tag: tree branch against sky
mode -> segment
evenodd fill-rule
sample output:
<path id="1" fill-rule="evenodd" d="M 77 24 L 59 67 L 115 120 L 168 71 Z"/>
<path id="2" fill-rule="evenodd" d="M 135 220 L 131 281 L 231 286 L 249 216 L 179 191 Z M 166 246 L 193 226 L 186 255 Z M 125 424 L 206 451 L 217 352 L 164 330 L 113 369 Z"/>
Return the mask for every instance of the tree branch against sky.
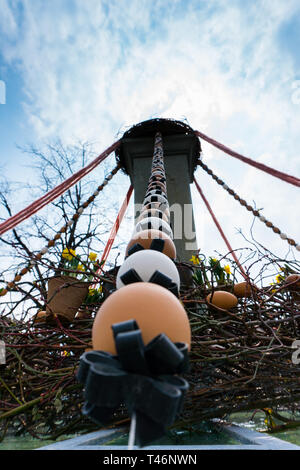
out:
<path id="1" fill-rule="evenodd" d="M 1 287 L 5 287 L 6 283 L 12 280 L 15 274 L 21 270 L 56 234 L 61 227 L 70 222 L 73 216 L 99 185 L 101 181 L 95 181 L 92 175 L 79 182 L 41 211 L 0 238 L 1 274 Z M 61 264 L 63 250 L 67 248 L 73 250 L 79 255 L 87 257 L 90 252 L 97 253 L 100 259 L 104 248 L 113 222 L 118 210 L 118 201 L 106 195 L 106 187 L 94 201 L 86 208 L 82 214 L 43 257 L 41 263 L 36 263 L 29 274 L 23 278 L 19 285 L 24 294 L 30 290 L 31 295 L 30 304 L 40 308 L 44 305 L 40 296 L 46 296 L 47 288 L 47 280 Z M 76 145 L 66 147 L 59 140 L 40 149 L 32 147 L 25 151 L 30 155 L 32 168 L 35 176 L 32 184 L 16 184 L 7 180 L 3 179 L 0 190 L 0 207 L 1 221 L 15 214 L 15 197 L 16 191 L 23 192 L 32 199 L 39 197 L 89 162 L 94 156 L 88 143 L 80 143 Z M 111 262 L 122 249 L 123 239 L 119 237 L 114 245 L 110 258 Z M 105 175 L 112 169 L 112 161 L 103 162 L 101 171 L 103 180 Z M 12 294 L 12 308 L 20 307 L 19 302 L 19 293 Z M 28 303 L 24 302 L 23 313 L 28 310 Z M 6 298 L 1 304 L 5 306 Z"/>
<path id="2" fill-rule="evenodd" d="M 59 139 L 68 146 L 79 139 L 93 143 L 93 151 L 100 153 L 131 125 L 151 117 L 186 118 L 190 125 L 249 157 L 293 175 L 300 174 L 299 155 L 300 100 L 299 95 L 299 38 L 300 8 L 297 0 L 281 1 L 232 1 L 216 0 L 209 2 L 194 0 L 129 0 L 125 5 L 120 0 L 54 1 L 47 4 L 40 0 L 34 2 L 1 0 L 0 35 L 0 79 L 6 84 L 6 104 L 0 104 L 0 163 L 11 180 L 32 180 L 29 158 L 17 149 L 33 142 L 37 149 L 48 139 Z M 231 159 L 203 142 L 203 157 L 212 169 L 246 200 L 263 208 L 263 214 L 290 236 L 299 239 L 299 225 L 295 212 L 300 202 L 299 190 Z M 238 248 L 243 242 L 239 234 L 241 228 L 249 234 L 252 222 L 247 213 L 228 197 L 198 169 L 197 175 L 232 245 Z M 207 252 L 223 251 L 224 247 L 193 189 L 198 245 Z M 280 256 L 284 256 L 286 248 L 283 242 L 257 223 L 254 236 Z M 120 183 L 125 194 L 128 182 L 124 177 Z"/>

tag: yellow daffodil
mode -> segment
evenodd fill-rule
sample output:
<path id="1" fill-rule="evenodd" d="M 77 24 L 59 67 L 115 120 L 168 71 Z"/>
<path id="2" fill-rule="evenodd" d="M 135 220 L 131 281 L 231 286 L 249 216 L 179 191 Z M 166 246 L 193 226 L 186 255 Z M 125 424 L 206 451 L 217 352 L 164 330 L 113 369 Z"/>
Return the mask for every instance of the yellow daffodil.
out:
<path id="1" fill-rule="evenodd" d="M 224 270 L 228 275 L 231 274 L 230 266 L 229 265 L 225 265 L 224 268 Z"/>
<path id="2" fill-rule="evenodd" d="M 80 264 L 77 266 L 77 270 L 80 271 L 84 272 L 85 270 L 84 266 L 81 264 Z"/>
<path id="3" fill-rule="evenodd" d="M 91 295 L 91 296 L 95 294 L 96 293 L 96 289 L 90 288 L 89 291 L 89 295 Z"/>
<path id="4" fill-rule="evenodd" d="M 219 261 L 215 258 L 211 258 L 211 262 L 212 261 L 216 263 Z"/>
<path id="5" fill-rule="evenodd" d="M 89 259 L 92 261 L 95 261 L 97 258 L 97 254 L 93 252 L 92 251 L 89 255 Z"/>
<path id="6" fill-rule="evenodd" d="M 192 254 L 192 258 L 189 260 L 195 265 L 199 265 L 200 263 L 199 258 L 197 256 L 193 255 Z"/>
<path id="7" fill-rule="evenodd" d="M 70 262 L 75 255 L 76 257 L 76 254 L 74 250 L 67 248 L 65 248 L 62 253 L 62 256 L 63 258 L 69 260 Z"/>
<path id="8" fill-rule="evenodd" d="M 282 274 L 278 274 L 277 276 L 276 274 L 276 282 L 279 283 L 284 279 L 281 275 Z"/>
<path id="9" fill-rule="evenodd" d="M 271 292 L 272 294 L 276 292 L 277 290 L 276 289 L 272 289 Z M 272 286 L 277 285 L 273 282 L 272 282 L 268 285 Z"/>

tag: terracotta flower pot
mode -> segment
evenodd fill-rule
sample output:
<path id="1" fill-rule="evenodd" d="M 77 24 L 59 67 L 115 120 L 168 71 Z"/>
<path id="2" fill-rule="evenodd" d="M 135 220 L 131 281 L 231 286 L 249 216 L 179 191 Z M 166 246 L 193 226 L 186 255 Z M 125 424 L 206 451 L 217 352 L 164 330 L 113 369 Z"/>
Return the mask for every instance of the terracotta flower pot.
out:
<path id="1" fill-rule="evenodd" d="M 46 310 L 48 314 L 58 315 L 58 316 L 71 322 L 74 319 L 75 315 L 88 293 L 89 285 L 88 283 L 80 281 L 73 277 L 64 276 L 49 278 L 48 284 L 47 305 Z"/>

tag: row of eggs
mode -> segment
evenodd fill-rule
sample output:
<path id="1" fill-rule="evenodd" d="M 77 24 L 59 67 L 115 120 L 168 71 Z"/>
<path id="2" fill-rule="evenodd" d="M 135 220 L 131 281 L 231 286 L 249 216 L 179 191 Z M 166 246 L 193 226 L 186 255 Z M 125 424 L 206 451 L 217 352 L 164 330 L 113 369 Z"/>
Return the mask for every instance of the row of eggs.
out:
<path id="1" fill-rule="evenodd" d="M 161 175 L 165 179 L 165 174 L 162 149 L 159 144 L 155 149 L 152 165 L 152 169 L 143 205 L 144 210 L 139 217 L 134 233 L 146 230 L 146 229 L 151 230 L 152 229 L 161 231 L 168 235 L 171 238 L 173 238 L 173 233 L 169 223 L 170 216 L 169 209 L 168 213 L 155 209 L 148 210 L 147 207 L 150 203 L 150 207 L 155 203 L 159 203 L 167 209 L 168 209 L 168 201 L 165 184 L 159 182 L 159 186 L 156 186 L 152 179 L 157 175 Z"/>
<path id="2" fill-rule="evenodd" d="M 134 318 L 137 322 L 141 330 L 145 345 L 159 334 L 164 332 L 172 341 L 187 343 L 189 348 L 191 343 L 191 332 L 188 318 L 183 306 L 176 296 L 166 288 L 154 283 L 151 279 L 154 273 L 158 271 L 169 279 L 180 289 L 180 277 L 174 262 L 176 258 L 176 250 L 173 240 L 173 234 L 168 222 L 170 218 L 167 197 L 163 195 L 161 186 L 156 186 L 157 182 L 165 181 L 165 171 L 159 170 L 159 176 L 151 174 L 142 212 L 139 217 L 133 234 L 126 248 L 125 259 L 118 272 L 116 283 L 117 290 L 106 299 L 99 310 L 95 319 L 92 332 L 93 348 L 116 354 L 111 325 Z M 244 282 L 234 286 L 234 294 L 223 291 L 215 291 L 207 296 L 206 301 L 213 306 L 228 310 L 236 306 L 238 301 L 238 297 L 245 297 L 250 295 L 253 287 Z M 159 252 L 153 245 L 155 241 L 160 241 Z M 135 275 L 139 282 L 135 282 Z M 152 197 L 158 198 L 152 201 Z"/>
<path id="3" fill-rule="evenodd" d="M 187 344 L 189 349 L 191 342 L 191 333 L 189 321 L 184 307 L 173 292 L 151 281 L 153 277 L 157 272 L 177 287 L 177 293 L 180 288 L 180 277 L 174 261 L 176 257 L 176 250 L 173 240 L 173 233 L 169 224 L 170 214 L 165 183 L 166 179 L 162 157 L 158 158 L 156 152 L 152 164 L 152 169 L 141 213 L 125 252 L 125 259 L 118 272 L 116 282 L 116 290 L 104 301 L 95 318 L 92 331 L 93 349 L 102 350 L 115 354 L 116 352 L 111 325 L 120 322 L 135 318 L 142 333 L 143 340 L 146 344 L 159 334 L 164 333 L 174 342 L 182 342 Z M 155 248 L 157 240 L 160 248 Z"/>
<path id="4" fill-rule="evenodd" d="M 152 163 L 152 167 L 147 190 L 143 204 L 143 208 L 139 217 L 133 233 L 133 237 L 140 232 L 147 237 L 151 232 L 145 232 L 153 230 L 161 232 L 169 237 L 170 245 L 174 245 L 173 254 L 173 260 L 176 252 L 173 240 L 173 233 L 169 223 L 170 215 L 165 185 L 156 187 L 153 182 L 153 178 L 158 172 L 165 180 L 165 174 L 162 149 L 159 142 L 155 148 Z M 125 260 L 119 271 L 117 278 L 117 288 L 123 287 L 122 276 L 129 270 L 134 269 L 142 281 L 149 282 L 152 277 L 154 272 L 158 271 L 169 278 L 173 282 L 175 283 L 179 292 L 180 284 L 179 273 L 173 261 L 165 253 L 150 249 L 146 249 L 135 253 Z M 160 208 L 156 208 L 156 204 L 160 204 Z"/>

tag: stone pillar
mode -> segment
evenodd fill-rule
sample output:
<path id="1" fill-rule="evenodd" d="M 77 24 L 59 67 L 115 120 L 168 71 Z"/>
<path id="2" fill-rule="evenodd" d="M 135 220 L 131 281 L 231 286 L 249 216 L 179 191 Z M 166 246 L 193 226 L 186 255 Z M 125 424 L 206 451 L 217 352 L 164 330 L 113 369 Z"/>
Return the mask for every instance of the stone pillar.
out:
<path id="1" fill-rule="evenodd" d="M 193 180 L 193 167 L 196 142 L 194 134 L 178 134 L 163 136 L 163 144 L 164 156 L 167 184 L 167 194 L 170 207 L 171 217 L 171 224 L 174 235 L 174 241 L 177 252 L 177 260 L 180 262 L 186 262 L 190 260 L 191 256 L 197 249 L 197 244 L 190 187 Z M 139 210 L 143 202 L 147 188 L 151 167 L 154 145 L 154 138 L 155 132 L 153 132 L 153 137 L 147 137 L 123 138 L 122 143 L 122 157 L 134 189 L 134 201 L 136 209 L 136 218 L 139 214 Z"/>

